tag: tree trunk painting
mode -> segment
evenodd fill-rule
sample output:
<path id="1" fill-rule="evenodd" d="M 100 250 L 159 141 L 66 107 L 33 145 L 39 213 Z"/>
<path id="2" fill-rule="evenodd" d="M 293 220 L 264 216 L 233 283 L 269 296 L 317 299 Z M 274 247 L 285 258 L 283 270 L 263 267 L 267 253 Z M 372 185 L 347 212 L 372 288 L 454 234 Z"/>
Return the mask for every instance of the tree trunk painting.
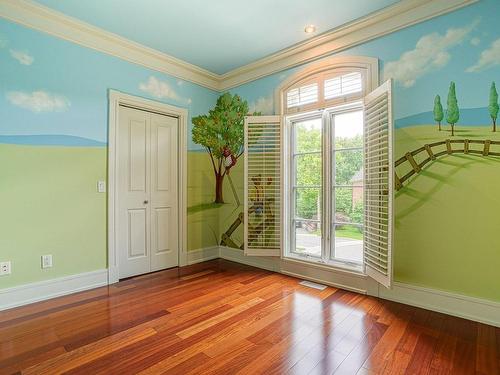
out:
<path id="1" fill-rule="evenodd" d="M 223 183 L 225 175 L 224 173 L 220 174 L 221 173 L 216 173 L 215 178 L 216 176 L 215 193 L 215 199 L 214 203 L 224 203 L 223 196 Z"/>

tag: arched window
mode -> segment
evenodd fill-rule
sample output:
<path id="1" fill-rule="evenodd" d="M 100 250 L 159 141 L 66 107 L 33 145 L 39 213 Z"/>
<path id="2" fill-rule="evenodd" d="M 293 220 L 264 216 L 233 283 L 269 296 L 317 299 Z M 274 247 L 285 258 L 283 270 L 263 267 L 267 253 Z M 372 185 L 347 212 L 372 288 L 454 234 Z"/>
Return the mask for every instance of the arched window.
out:
<path id="1" fill-rule="evenodd" d="M 245 127 L 245 254 L 252 256 L 281 256 L 286 260 L 306 262 L 310 264 L 345 268 L 368 275 L 387 287 L 392 282 L 392 188 L 393 184 L 392 161 L 392 118 L 391 81 L 378 85 L 378 60 L 370 57 L 337 56 L 311 64 L 285 80 L 276 91 L 277 116 L 247 116 Z M 255 197 L 267 197 L 268 204 L 255 209 Z M 269 183 L 261 183 L 264 176 Z"/>
<path id="2" fill-rule="evenodd" d="M 322 109 L 360 100 L 378 85 L 378 59 L 369 57 L 355 56 L 338 56 L 323 60 L 318 63 L 313 64 L 290 77 L 279 88 L 276 102 L 280 105 L 280 114 L 292 114 L 317 109 Z"/>

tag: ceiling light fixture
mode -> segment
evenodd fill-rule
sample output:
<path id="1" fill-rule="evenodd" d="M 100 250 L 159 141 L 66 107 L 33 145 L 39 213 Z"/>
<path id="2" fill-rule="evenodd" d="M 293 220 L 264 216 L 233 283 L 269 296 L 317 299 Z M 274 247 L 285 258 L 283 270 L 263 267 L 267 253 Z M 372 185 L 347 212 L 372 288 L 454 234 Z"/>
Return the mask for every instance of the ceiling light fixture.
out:
<path id="1" fill-rule="evenodd" d="M 306 33 L 311 34 L 309 33 L 314 33 L 316 30 L 316 26 L 311 24 L 312 25 L 307 25 L 304 30 L 305 32 Z"/>

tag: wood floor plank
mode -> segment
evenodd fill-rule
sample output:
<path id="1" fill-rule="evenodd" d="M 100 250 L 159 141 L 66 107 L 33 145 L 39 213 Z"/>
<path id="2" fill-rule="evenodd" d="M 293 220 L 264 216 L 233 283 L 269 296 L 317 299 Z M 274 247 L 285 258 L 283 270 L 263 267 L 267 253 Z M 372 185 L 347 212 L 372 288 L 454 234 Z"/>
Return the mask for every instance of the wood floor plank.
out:
<path id="1" fill-rule="evenodd" d="M 497 358 L 496 339 L 495 328 L 484 324 L 478 323 L 478 331 L 476 349 L 476 370 L 478 374 L 485 375 L 489 374 L 498 375 L 500 374 L 500 369 L 499 362 Z"/>
<path id="2" fill-rule="evenodd" d="M 0 374 L 67 374 L 77 375 L 140 374 L 299 374 L 461 374 L 500 375 L 500 329 L 474 322 L 330 287 L 321 290 L 305 287 L 295 278 L 222 260 L 215 260 L 186 267 L 171 269 L 128 279 L 114 285 L 0 312 Z"/>
<path id="3" fill-rule="evenodd" d="M 151 328 L 145 328 L 133 332 L 125 331 L 77 349 L 71 352 L 63 354 L 41 363 L 23 370 L 23 374 L 30 375 L 41 375 L 45 374 L 50 375 L 61 374 L 87 362 L 91 361 L 110 352 L 117 350 L 156 334 L 155 330 Z"/>

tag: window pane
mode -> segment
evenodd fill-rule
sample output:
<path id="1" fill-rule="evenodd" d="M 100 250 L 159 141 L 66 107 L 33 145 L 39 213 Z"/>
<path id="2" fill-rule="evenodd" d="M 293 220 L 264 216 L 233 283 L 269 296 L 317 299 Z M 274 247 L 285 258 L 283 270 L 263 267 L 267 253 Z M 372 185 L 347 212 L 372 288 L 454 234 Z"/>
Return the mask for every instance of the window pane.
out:
<path id="1" fill-rule="evenodd" d="M 335 238 L 334 249 L 332 252 L 333 258 L 337 260 L 343 260 L 361 263 L 363 262 L 363 231 L 361 226 L 351 225 L 335 225 Z"/>
<path id="2" fill-rule="evenodd" d="M 333 189 L 334 199 L 334 210 L 335 212 L 334 223 L 352 223 L 363 224 L 363 187 L 344 187 L 340 188 L 338 187 Z"/>
<path id="3" fill-rule="evenodd" d="M 295 182 L 296 186 L 320 186 L 322 183 L 322 163 L 321 154 L 304 154 L 295 156 L 296 170 L 296 175 Z"/>
<path id="4" fill-rule="evenodd" d="M 320 189 L 312 188 L 304 188 L 306 189 L 297 188 L 295 192 L 295 215 L 297 218 L 317 220 L 320 220 L 321 210 L 321 193 Z"/>
<path id="5" fill-rule="evenodd" d="M 320 118 L 316 119 L 299 122 L 293 124 L 294 128 L 295 146 L 295 153 L 314 152 L 320 152 L 322 149 L 322 122 Z"/>
<path id="6" fill-rule="evenodd" d="M 294 252 L 301 254 L 305 254 L 317 257 L 321 257 L 322 252 L 321 245 L 321 231 L 320 224 L 318 223 L 303 221 L 295 221 L 295 247 Z"/>
<path id="7" fill-rule="evenodd" d="M 345 150 L 343 151 L 337 151 L 334 153 L 335 169 L 335 185 L 363 185 L 363 150 Z"/>
<path id="8" fill-rule="evenodd" d="M 363 111 L 356 111 L 334 115 L 333 117 L 335 144 L 336 149 L 359 147 L 363 147 Z"/>

